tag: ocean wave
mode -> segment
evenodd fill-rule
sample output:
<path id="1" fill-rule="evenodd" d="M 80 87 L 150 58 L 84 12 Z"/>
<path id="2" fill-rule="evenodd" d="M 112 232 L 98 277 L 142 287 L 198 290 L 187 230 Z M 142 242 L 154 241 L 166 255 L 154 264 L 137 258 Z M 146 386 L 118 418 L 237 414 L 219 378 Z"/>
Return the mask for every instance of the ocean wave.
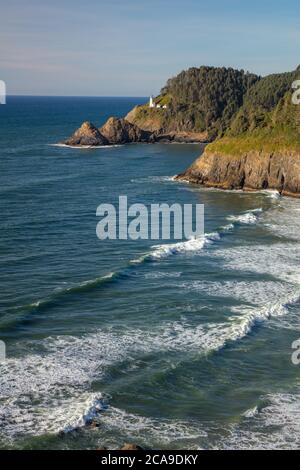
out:
<path id="1" fill-rule="evenodd" d="M 275 190 L 264 190 L 261 192 L 271 199 L 273 199 L 277 200 L 281 198 L 281 193 L 280 195 L 279 191 Z"/>
<path id="2" fill-rule="evenodd" d="M 299 243 L 282 243 L 277 242 L 272 244 L 257 244 L 255 246 L 248 245 L 233 247 L 227 250 L 221 247 L 213 252 L 211 256 L 222 261 L 223 269 L 230 271 L 249 273 L 272 276 L 275 280 L 279 280 L 292 283 L 299 287 L 300 282 L 299 247 Z"/>
<path id="3" fill-rule="evenodd" d="M 262 212 L 262 208 L 258 208 L 256 209 L 250 210 L 240 215 L 232 215 L 227 217 L 227 220 L 237 223 L 242 224 L 256 224 L 258 221 L 258 214 Z"/>
<path id="4" fill-rule="evenodd" d="M 272 450 L 299 449 L 300 420 L 300 395 L 296 392 L 295 394 L 287 393 L 279 393 L 266 395 L 260 399 L 261 405 L 257 406 L 251 410 L 247 410 L 244 414 L 242 421 L 237 425 L 233 425 L 229 427 L 230 434 L 229 438 L 221 439 L 219 448 L 232 449 L 246 449 Z"/>
<path id="5" fill-rule="evenodd" d="M 195 237 L 182 241 L 175 243 L 170 243 L 157 245 L 153 245 L 151 251 L 134 260 L 131 261 L 132 264 L 138 264 L 142 263 L 146 261 L 158 261 L 173 255 L 185 254 L 191 252 L 197 252 L 202 250 L 203 248 L 221 240 L 223 234 L 232 228 L 228 226 L 224 226 L 219 232 L 214 232 L 206 234 L 203 234 L 203 236 Z"/>
<path id="6" fill-rule="evenodd" d="M 216 282 L 218 281 L 210 281 L 203 280 L 199 281 L 179 282 L 176 287 L 184 291 L 192 291 L 201 293 L 215 297 L 232 299 L 242 303 L 248 304 L 248 306 L 258 306 L 265 305 L 271 302 L 278 301 L 287 295 L 292 297 L 295 292 L 295 285 L 287 282 L 278 280 L 254 281 L 255 280 L 247 281 L 239 280 Z"/>
<path id="7" fill-rule="evenodd" d="M 220 227 L 219 231 L 205 234 L 199 237 L 194 237 L 180 242 L 155 245 L 151 246 L 151 251 L 145 253 L 138 258 L 130 261 L 128 266 L 117 272 L 113 272 L 106 275 L 89 280 L 83 282 L 65 289 L 54 291 L 49 297 L 35 301 L 26 305 L 13 307 L 12 311 L 17 312 L 28 311 L 47 307 L 64 296 L 68 294 L 83 292 L 117 280 L 130 275 L 129 269 L 133 265 L 138 265 L 148 261 L 159 261 L 174 255 L 193 253 L 199 252 L 205 248 L 221 240 L 222 236 L 234 229 L 235 222 L 243 223 L 243 216 L 253 216 L 257 220 L 255 214 L 260 213 L 263 209 L 254 209 L 241 216 L 229 216 L 228 219 L 234 222 Z"/>
<path id="8" fill-rule="evenodd" d="M 163 183 L 173 181 L 175 177 L 171 176 L 150 176 L 146 177 L 143 177 L 130 179 L 131 183 L 142 183 L 140 184 L 149 183 Z"/>
<path id="9" fill-rule="evenodd" d="M 172 244 L 168 244 L 154 245 L 153 250 L 149 255 L 152 260 L 162 259 L 171 255 L 175 255 L 190 252 L 196 252 L 203 249 L 206 246 L 216 241 L 220 240 L 221 236 L 219 232 L 213 232 L 215 233 L 205 234 L 201 237 L 197 237 L 184 241 Z"/>
<path id="10" fill-rule="evenodd" d="M 34 341 L 23 346 L 23 352 L 27 347 L 28 353 L 19 358 L 10 358 L 0 366 L 1 381 L 0 386 L 1 399 L 0 408 L 0 430 L 4 436 L 13 437 L 20 435 L 34 435 L 67 431 L 86 425 L 92 417 L 96 416 L 104 410 L 105 404 L 101 394 L 94 395 L 91 391 L 91 384 L 105 375 L 111 365 L 126 361 L 139 367 L 136 361 L 144 355 L 171 352 L 206 356 L 220 350 L 233 342 L 239 341 L 249 334 L 257 324 L 270 318 L 286 314 L 290 305 L 299 300 L 299 291 L 290 292 L 283 299 L 258 308 L 248 306 L 232 308 L 225 321 L 217 323 L 191 324 L 187 321 L 164 322 L 152 329 L 126 328 L 103 330 L 82 337 L 60 336 L 39 341 Z M 44 351 L 38 354 L 31 353 L 31 349 Z"/>
<path id="11" fill-rule="evenodd" d="M 145 279 L 159 279 L 168 278 L 166 279 L 173 278 L 178 278 L 182 276 L 182 272 L 166 272 L 156 271 L 152 271 L 148 273 L 145 273 L 144 275 Z"/>
<path id="12" fill-rule="evenodd" d="M 93 146 L 91 145 L 79 145 L 81 146 L 73 145 L 69 145 L 61 143 L 56 143 L 52 144 L 46 144 L 49 146 L 63 148 L 80 149 L 78 150 L 87 149 L 112 148 L 121 146 L 121 144 L 102 145 Z"/>
<path id="13" fill-rule="evenodd" d="M 207 437 L 207 433 L 199 424 L 194 422 L 175 419 L 152 418 L 127 412 L 124 410 L 114 407 L 110 407 L 105 414 L 101 415 L 101 426 L 107 434 L 111 435 L 113 441 L 117 433 L 121 434 L 124 440 L 133 441 L 137 441 L 151 447 L 156 448 L 162 445 L 166 446 L 174 443 L 183 445 L 187 441 L 190 449 L 193 440 L 198 444 L 199 440 Z M 119 444 L 117 439 L 115 445 Z"/>
<path id="14" fill-rule="evenodd" d="M 202 326 L 192 327 L 182 323 L 175 322 L 165 324 L 147 331 L 141 329 L 116 331 L 101 331 L 81 337 L 60 336 L 39 341 L 33 341 L 23 345 L 23 356 L 19 358 L 8 358 L 6 362 L 0 364 L 1 381 L 0 386 L 1 399 L 0 406 L 0 431 L 3 436 L 13 438 L 25 435 L 40 435 L 46 433 L 68 432 L 85 425 L 105 409 L 105 401 L 102 395 L 92 393 L 91 386 L 93 381 L 102 378 L 110 366 L 126 360 L 134 364 L 143 355 L 165 351 L 187 351 L 191 349 L 196 353 L 201 348 L 205 352 L 207 347 L 211 347 L 209 328 L 207 332 Z M 38 354 L 31 353 L 31 348 L 43 351 Z M 24 354 L 27 347 L 28 353 Z"/>
<path id="15" fill-rule="evenodd" d="M 115 280 L 120 276 L 126 274 L 121 272 L 112 272 L 105 275 L 81 282 L 81 283 L 71 286 L 67 288 L 57 289 L 48 297 L 43 298 L 30 303 L 25 305 L 20 305 L 9 309 L 13 312 L 19 312 L 28 311 L 52 305 L 52 303 L 58 300 L 68 294 L 84 292 L 104 284 L 111 282 Z"/>

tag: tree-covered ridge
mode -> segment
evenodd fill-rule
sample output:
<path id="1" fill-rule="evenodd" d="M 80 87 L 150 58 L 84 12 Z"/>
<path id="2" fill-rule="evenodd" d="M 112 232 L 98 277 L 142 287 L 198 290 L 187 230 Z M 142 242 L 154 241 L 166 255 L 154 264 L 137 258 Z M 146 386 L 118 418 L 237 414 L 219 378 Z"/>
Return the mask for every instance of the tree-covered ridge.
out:
<path id="1" fill-rule="evenodd" d="M 214 153 L 232 155 L 243 155 L 251 151 L 267 152 L 269 153 L 290 151 L 292 150 L 297 151 L 300 155 L 300 105 L 293 104 L 292 99 L 292 85 L 293 81 L 300 78 L 300 67 L 295 71 L 290 73 L 271 75 L 266 77 L 252 87 L 252 88 L 246 96 L 242 107 L 234 118 L 230 127 L 223 137 L 208 145 L 206 149 L 207 153 Z"/>
<path id="2" fill-rule="evenodd" d="M 227 135 L 235 136 L 243 133 L 247 131 L 252 132 L 257 129 L 271 125 L 272 120 L 270 114 L 283 99 L 291 89 L 293 81 L 300 77 L 300 67 L 294 71 L 286 73 L 268 75 L 255 83 L 245 95 L 243 105 L 235 116 L 227 132 Z"/>
<path id="3" fill-rule="evenodd" d="M 147 104 L 136 108 L 127 115 L 126 119 L 144 129 L 160 133 L 177 132 L 191 132 L 198 133 L 205 132 L 210 140 L 222 135 L 229 126 L 233 117 L 243 103 L 243 99 L 248 90 L 261 78 L 256 75 L 231 68 L 202 66 L 198 68 L 191 68 L 168 80 L 166 86 L 161 90 L 161 94 L 154 99 L 156 103 L 167 105 L 167 109 L 156 108 L 152 109 Z"/>
<path id="4" fill-rule="evenodd" d="M 202 66 L 198 68 L 191 68 L 168 80 L 166 85 L 160 93 L 171 97 L 166 118 L 175 117 L 178 126 L 178 130 L 188 130 L 197 132 L 206 130 L 212 138 L 222 134 L 228 127 L 234 114 L 236 113 L 243 103 L 244 96 L 251 87 L 260 80 L 258 76 L 242 70 L 236 70 L 232 68 Z"/>

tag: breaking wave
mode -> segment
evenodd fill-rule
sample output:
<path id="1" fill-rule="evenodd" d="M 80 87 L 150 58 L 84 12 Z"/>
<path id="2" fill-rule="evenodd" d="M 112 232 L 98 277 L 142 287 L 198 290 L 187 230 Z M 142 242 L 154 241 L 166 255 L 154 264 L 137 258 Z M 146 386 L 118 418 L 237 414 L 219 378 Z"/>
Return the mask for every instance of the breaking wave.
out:
<path id="1" fill-rule="evenodd" d="M 295 394 L 285 393 L 270 394 L 265 396 L 260 399 L 260 405 L 248 410 L 244 413 L 242 421 L 237 425 L 230 426 L 230 437 L 220 440 L 220 448 L 227 449 L 243 449 L 274 450 L 299 449 L 300 419 L 300 394 L 296 392 Z"/>
<path id="2" fill-rule="evenodd" d="M 225 321 L 218 323 L 207 323 L 194 326 L 186 321 L 167 322 L 151 330 L 135 329 L 101 331 L 80 338 L 63 336 L 45 339 L 39 343 L 43 354 L 30 353 L 21 358 L 8 359 L 6 363 L 0 365 L 1 382 L 0 389 L 2 398 L 0 406 L 0 430 L 5 436 L 32 435 L 47 433 L 67 432 L 87 424 L 107 407 L 101 393 L 95 394 L 90 391 L 92 382 L 102 377 L 111 365 L 124 361 L 135 362 L 144 355 L 174 351 L 199 355 L 206 355 L 220 350 L 230 343 L 243 339 L 257 324 L 270 318 L 286 314 L 290 305 L 299 300 L 300 291 L 288 295 L 281 301 L 258 308 L 250 307 L 232 309 L 232 315 Z M 28 344 L 28 352 L 32 345 Z"/>
<path id="3" fill-rule="evenodd" d="M 241 224 L 256 224 L 258 221 L 258 216 L 262 211 L 261 207 L 260 208 L 249 211 L 237 216 L 233 216 L 233 215 L 228 217 L 227 220 Z"/>
<path id="4" fill-rule="evenodd" d="M 128 266 L 117 272 L 112 272 L 102 276 L 91 279 L 65 289 L 56 290 L 46 298 L 35 301 L 26 305 L 17 306 L 12 308 L 13 312 L 33 311 L 50 306 L 58 300 L 69 294 L 76 293 L 85 292 L 130 276 L 130 266 L 141 264 L 148 261 L 156 262 L 174 255 L 196 253 L 213 244 L 220 241 L 224 235 L 234 229 L 235 224 L 246 223 L 255 223 L 259 220 L 255 214 L 259 213 L 263 210 L 259 208 L 251 210 L 246 213 L 239 216 L 231 216 L 227 218 L 232 222 L 222 227 L 218 231 L 206 234 L 202 236 L 193 238 L 175 243 L 170 243 L 157 245 L 153 245 L 151 250 L 138 258 L 130 261 Z"/>

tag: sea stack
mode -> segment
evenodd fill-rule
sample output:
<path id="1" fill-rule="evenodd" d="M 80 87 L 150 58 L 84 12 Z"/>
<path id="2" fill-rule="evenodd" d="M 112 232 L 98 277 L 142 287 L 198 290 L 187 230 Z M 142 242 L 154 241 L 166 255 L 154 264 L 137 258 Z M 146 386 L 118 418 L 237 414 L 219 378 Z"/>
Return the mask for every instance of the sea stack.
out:
<path id="1" fill-rule="evenodd" d="M 108 141 L 99 131 L 92 123 L 87 121 L 82 124 L 80 128 L 76 130 L 74 134 L 63 143 L 71 146 L 95 146 L 108 145 Z"/>
<path id="2" fill-rule="evenodd" d="M 108 140 L 110 144 L 121 144 L 137 142 L 149 142 L 151 136 L 151 132 L 144 131 L 137 126 L 129 122 L 123 118 L 110 117 L 107 121 L 99 130 L 102 135 Z"/>

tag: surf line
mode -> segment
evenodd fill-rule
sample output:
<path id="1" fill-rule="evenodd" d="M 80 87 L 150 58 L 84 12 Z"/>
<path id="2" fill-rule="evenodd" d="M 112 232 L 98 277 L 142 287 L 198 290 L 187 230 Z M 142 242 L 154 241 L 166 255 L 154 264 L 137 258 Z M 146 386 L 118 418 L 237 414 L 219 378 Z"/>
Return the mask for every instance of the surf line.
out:
<path id="1" fill-rule="evenodd" d="M 193 238 L 176 243 L 170 243 L 159 245 L 153 245 L 151 251 L 148 252 L 136 259 L 130 260 L 126 266 L 118 271 L 110 273 L 94 279 L 88 280 L 76 285 L 54 292 L 44 299 L 38 300 L 26 305 L 12 307 L 9 311 L 16 312 L 23 312 L 34 313 L 44 309 L 50 307 L 67 296 L 71 294 L 83 293 L 107 285 L 116 281 L 130 277 L 131 273 L 132 267 L 147 262 L 159 262 L 163 259 L 173 255 L 178 255 L 190 252 L 197 252 L 221 240 L 226 235 L 242 222 L 236 218 L 236 220 L 231 220 L 232 223 L 219 228 L 216 232 L 208 233 L 198 238 Z M 255 209 L 247 213 L 253 213 L 260 212 L 262 209 Z M 27 320 L 23 318 L 21 321 Z"/>

